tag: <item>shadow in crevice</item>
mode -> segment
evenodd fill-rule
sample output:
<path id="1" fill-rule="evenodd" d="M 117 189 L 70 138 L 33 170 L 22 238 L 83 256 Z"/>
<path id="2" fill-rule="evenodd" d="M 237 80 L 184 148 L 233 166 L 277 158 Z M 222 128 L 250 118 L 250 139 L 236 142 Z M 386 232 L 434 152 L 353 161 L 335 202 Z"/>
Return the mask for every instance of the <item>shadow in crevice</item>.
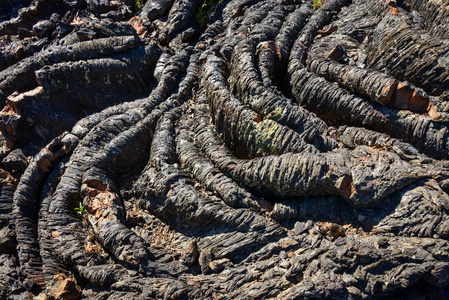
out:
<path id="1" fill-rule="evenodd" d="M 309 220 L 316 222 L 327 222 L 336 223 L 340 225 L 350 225 L 354 228 L 359 228 L 368 233 L 385 218 L 394 213 L 401 201 L 404 194 L 423 184 L 422 182 L 416 182 L 399 191 L 388 197 L 383 199 L 372 207 L 366 208 L 357 208 L 341 196 L 328 196 L 308 197 L 284 199 L 269 199 L 273 202 L 277 202 L 270 216 L 288 229 L 292 229 L 296 222 L 305 222 Z"/>

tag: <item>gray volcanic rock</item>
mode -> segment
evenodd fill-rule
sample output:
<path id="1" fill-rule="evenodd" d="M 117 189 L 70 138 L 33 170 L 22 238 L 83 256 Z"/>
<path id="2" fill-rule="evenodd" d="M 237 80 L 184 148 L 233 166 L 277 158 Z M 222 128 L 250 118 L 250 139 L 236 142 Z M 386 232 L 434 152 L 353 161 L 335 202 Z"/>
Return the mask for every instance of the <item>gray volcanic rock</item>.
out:
<path id="1" fill-rule="evenodd" d="M 445 29 L 449 17 L 446 1 L 329 0 L 318 6 L 314 1 L 270 0 L 201 1 L 197 0 L 136 1 L 124 0 L 37 0 L 29 1 L 0 1 L 0 98 L 4 100 L 0 116 L 0 299 L 264 299 L 449 299 L 449 43 Z"/>

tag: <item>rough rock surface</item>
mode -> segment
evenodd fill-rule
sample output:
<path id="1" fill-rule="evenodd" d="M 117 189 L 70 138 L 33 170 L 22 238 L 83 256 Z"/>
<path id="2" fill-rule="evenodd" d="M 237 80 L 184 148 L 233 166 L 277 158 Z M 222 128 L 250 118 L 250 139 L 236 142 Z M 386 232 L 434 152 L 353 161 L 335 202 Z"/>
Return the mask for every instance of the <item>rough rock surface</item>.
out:
<path id="1" fill-rule="evenodd" d="M 0 97 L 3 107 L 0 117 L 0 299 L 171 299 L 449 299 L 449 40 L 447 0 L 328 0 L 319 8 L 310 0 L 234 0 L 212 1 L 190 0 L 137 1 L 127 0 L 0 0 Z"/>

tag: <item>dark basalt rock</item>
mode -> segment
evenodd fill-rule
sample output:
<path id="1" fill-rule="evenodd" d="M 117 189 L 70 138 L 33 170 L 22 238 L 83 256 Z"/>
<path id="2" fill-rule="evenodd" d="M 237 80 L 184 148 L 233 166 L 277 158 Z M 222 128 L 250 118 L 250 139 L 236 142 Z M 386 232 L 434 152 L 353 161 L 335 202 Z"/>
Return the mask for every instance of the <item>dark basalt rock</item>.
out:
<path id="1" fill-rule="evenodd" d="M 240 0 L 218 1 L 183 0 L 145 1 L 116 0 L 0 1 L 0 98 L 3 102 L 0 118 L 0 299 L 76 299 L 384 299 L 445 299 L 449 297 L 449 88 L 448 5 L 443 1 L 328 0 L 318 9 L 312 1 L 270 0 Z"/>
<path id="2" fill-rule="evenodd" d="M 23 173 L 27 167 L 29 163 L 28 163 L 27 159 L 21 150 L 22 149 L 16 149 L 12 151 L 2 160 L 3 164 L 8 171 L 13 172 L 15 171 L 19 173 Z"/>

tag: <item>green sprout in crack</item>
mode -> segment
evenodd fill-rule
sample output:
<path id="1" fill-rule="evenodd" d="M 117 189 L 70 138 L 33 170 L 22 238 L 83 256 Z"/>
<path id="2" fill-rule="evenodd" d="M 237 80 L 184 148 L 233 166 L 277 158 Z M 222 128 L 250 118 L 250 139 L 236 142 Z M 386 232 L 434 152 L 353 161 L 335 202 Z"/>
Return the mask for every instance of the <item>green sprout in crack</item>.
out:
<path id="1" fill-rule="evenodd" d="M 325 2 L 326 1 L 320 0 L 313 0 L 313 7 L 314 9 L 318 9 L 318 8 L 322 7 Z"/>
<path id="2" fill-rule="evenodd" d="M 134 9 L 136 10 L 140 9 L 141 5 L 141 0 L 136 0 L 134 5 Z"/>
<path id="3" fill-rule="evenodd" d="M 85 216 L 87 215 L 87 211 L 81 202 L 80 202 L 78 207 L 77 207 L 74 209 L 77 214 L 77 215 L 81 216 Z"/>
<path id="4" fill-rule="evenodd" d="M 212 15 L 213 9 L 216 5 L 222 4 L 225 0 L 204 0 L 204 1 L 200 7 L 196 16 L 196 20 L 199 25 L 201 26 L 205 25 L 207 19 Z"/>
<path id="5" fill-rule="evenodd" d="M 203 25 L 205 24 L 206 18 L 207 2 L 207 0 L 204 0 L 204 1 L 199 10 L 196 17 L 197 23 L 202 26 Z"/>

